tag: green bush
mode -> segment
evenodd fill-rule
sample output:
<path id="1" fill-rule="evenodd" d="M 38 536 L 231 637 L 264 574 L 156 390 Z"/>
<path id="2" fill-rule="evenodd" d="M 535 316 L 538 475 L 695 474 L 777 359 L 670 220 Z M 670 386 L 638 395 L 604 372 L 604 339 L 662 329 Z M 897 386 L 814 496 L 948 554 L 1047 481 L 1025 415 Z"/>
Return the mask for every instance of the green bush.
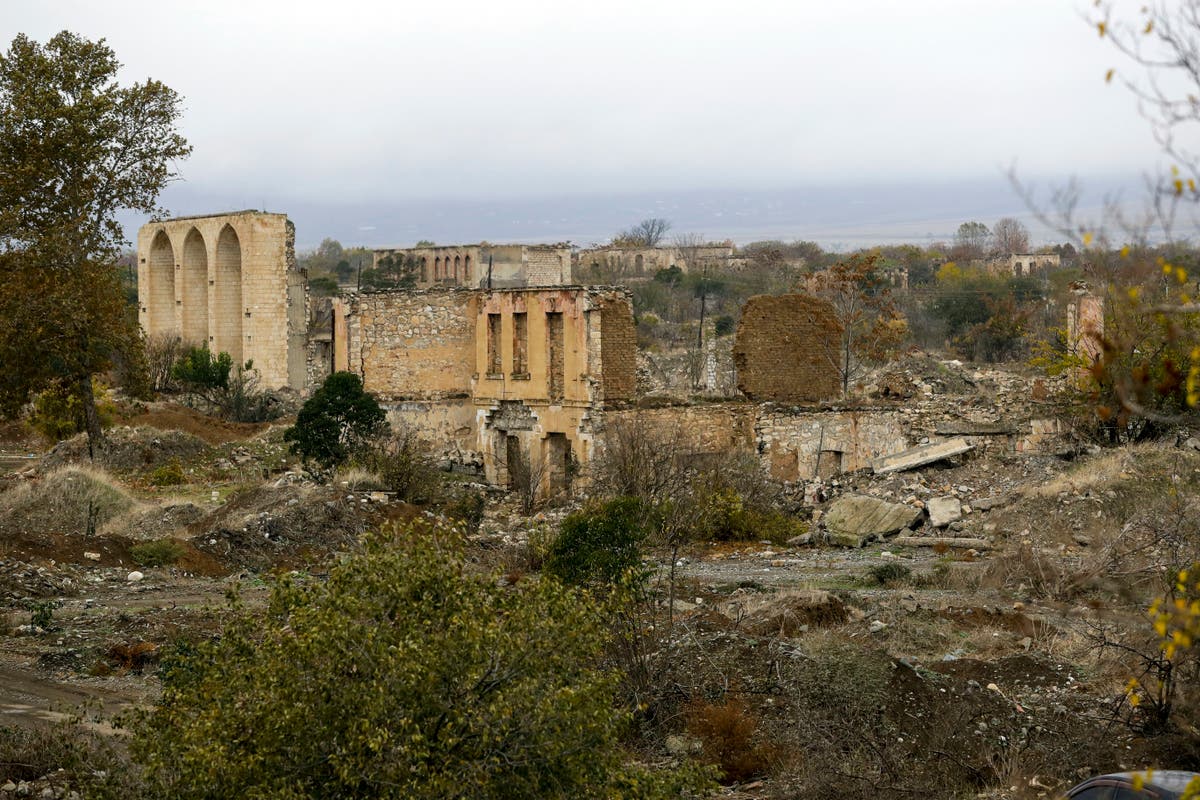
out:
<path id="1" fill-rule="evenodd" d="M 219 638 L 179 654 L 161 667 L 162 691 L 158 707 L 141 715 L 130 748 L 156 793 L 176 798 L 272 797 L 473 798 L 669 798 L 710 788 L 707 773 L 691 766 L 675 771 L 653 771 L 628 763 L 618 741 L 630 715 L 613 705 L 618 676 L 599 666 L 609 637 L 597 602 L 555 581 L 523 581 L 513 588 L 502 587 L 495 576 L 469 572 L 456 534 L 415 524 L 367 537 L 362 550 L 331 568 L 327 581 L 299 584 L 287 576 L 273 586 L 265 616 L 239 610 Z"/>
<path id="2" fill-rule="evenodd" d="M 305 403 L 298 414 L 296 425 L 285 431 L 284 440 L 291 443 L 291 451 L 301 456 L 306 462 L 312 460 L 327 469 L 347 461 L 355 452 L 362 452 L 370 440 L 382 435 L 388 428 L 385 414 L 373 396 L 365 391 L 360 376 L 350 372 L 335 372 L 328 376 L 322 385 Z"/>
<path id="3" fill-rule="evenodd" d="M 353 460 L 356 465 L 378 476 L 384 491 L 395 492 L 397 499 L 408 502 L 422 503 L 431 501 L 439 492 L 442 475 L 437 466 L 425 451 L 424 446 L 411 429 L 403 428 L 387 437 L 383 437 L 363 447 Z"/>
<path id="4" fill-rule="evenodd" d="M 154 486 L 162 487 L 183 485 L 186 481 L 185 474 L 179 459 L 174 458 L 167 463 L 151 471 L 147 476 L 147 482 Z"/>
<path id="5" fill-rule="evenodd" d="M 618 583 L 627 572 L 640 564 L 642 544 L 650 529 L 648 507 L 638 498 L 622 497 L 590 506 L 567 516 L 562 522 L 559 535 L 551 546 L 544 568 L 547 573 L 570 585 L 612 585 Z"/>
<path id="6" fill-rule="evenodd" d="M 34 397 L 29 423 L 32 428 L 50 442 L 58 442 L 71 437 L 85 430 L 84 411 L 82 402 L 72 388 L 62 383 L 55 383 Z M 98 381 L 93 380 L 93 393 L 102 428 L 111 426 L 116 414 L 116 408 L 106 387 Z"/>
<path id="7" fill-rule="evenodd" d="M 747 503 L 745 498 L 735 490 L 727 488 L 710 493 L 707 498 L 701 525 L 695 533 L 695 538 L 719 541 L 756 541 L 765 540 L 778 545 L 806 532 L 808 528 L 806 523 L 790 515 L 769 507 L 761 508 Z"/>
<path id="8" fill-rule="evenodd" d="M 178 541 L 171 538 L 165 538 L 157 540 L 141 543 L 130 548 L 130 554 L 135 563 L 144 567 L 159 567 L 174 564 L 185 554 L 185 547 Z"/>

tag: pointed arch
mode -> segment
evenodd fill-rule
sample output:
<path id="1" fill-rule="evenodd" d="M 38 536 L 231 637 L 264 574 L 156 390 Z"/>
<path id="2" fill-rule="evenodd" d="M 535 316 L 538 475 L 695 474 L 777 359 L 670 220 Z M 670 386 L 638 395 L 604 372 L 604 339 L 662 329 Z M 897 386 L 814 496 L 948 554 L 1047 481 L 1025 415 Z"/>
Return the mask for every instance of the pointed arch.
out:
<path id="1" fill-rule="evenodd" d="M 461 258 L 458 254 L 454 256 L 453 278 L 456 283 L 461 283 Z"/>
<path id="2" fill-rule="evenodd" d="M 152 241 L 147 262 L 147 273 L 148 287 L 146 295 L 147 335 L 178 332 L 178 327 L 175 312 L 175 256 L 170 240 L 165 231 L 160 229 Z"/>
<path id="3" fill-rule="evenodd" d="M 228 352 L 236 365 L 243 362 L 243 324 L 242 257 L 239 237 L 233 227 L 226 224 L 219 234 L 215 256 L 213 318 L 211 328 L 213 336 L 212 349 L 216 352 Z"/>
<path id="4" fill-rule="evenodd" d="M 207 343 L 209 334 L 208 317 L 208 259 L 206 243 L 197 228 L 192 227 L 185 238 L 183 246 L 181 276 L 182 290 L 181 294 L 182 304 L 181 335 L 185 341 L 198 345 Z"/>

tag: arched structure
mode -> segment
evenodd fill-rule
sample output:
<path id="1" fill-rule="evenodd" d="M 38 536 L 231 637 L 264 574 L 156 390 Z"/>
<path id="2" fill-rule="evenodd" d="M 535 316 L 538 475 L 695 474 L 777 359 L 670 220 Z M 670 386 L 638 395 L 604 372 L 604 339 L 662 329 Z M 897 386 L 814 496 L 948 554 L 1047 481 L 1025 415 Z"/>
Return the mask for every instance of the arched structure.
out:
<path id="1" fill-rule="evenodd" d="M 214 274 L 214 317 L 211 329 L 213 340 L 211 346 L 214 352 L 229 352 L 236 366 L 243 362 L 243 308 L 242 285 L 242 255 L 239 237 L 233 227 L 227 224 L 220 231 L 217 243 Z"/>
<path id="2" fill-rule="evenodd" d="M 151 322 L 146 333 L 150 335 L 178 332 L 178 323 L 175 312 L 175 262 L 174 253 L 170 240 L 165 232 L 159 230 L 151 245 L 147 262 L 148 289 L 145 304 Z"/>
<path id="3" fill-rule="evenodd" d="M 181 267 L 181 336 L 186 342 L 196 345 L 207 344 L 209 335 L 208 316 L 208 260 L 207 249 L 203 237 L 196 228 L 192 227 L 184 240 Z"/>

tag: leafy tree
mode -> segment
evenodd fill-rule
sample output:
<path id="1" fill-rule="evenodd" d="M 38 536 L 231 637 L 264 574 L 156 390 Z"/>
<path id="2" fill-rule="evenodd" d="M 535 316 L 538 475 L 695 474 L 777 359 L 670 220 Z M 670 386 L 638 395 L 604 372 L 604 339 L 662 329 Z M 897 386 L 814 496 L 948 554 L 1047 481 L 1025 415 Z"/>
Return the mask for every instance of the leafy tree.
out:
<path id="1" fill-rule="evenodd" d="M 172 377 L 182 385 L 189 392 L 204 394 L 228 388 L 230 375 L 233 366 L 231 354 L 224 352 L 214 355 L 206 345 L 199 347 L 192 347 L 177 361 L 172 370 Z"/>
<path id="2" fill-rule="evenodd" d="M 117 215 L 124 210 L 155 213 L 158 193 L 175 176 L 171 164 L 191 151 L 176 129 L 181 103 L 177 93 L 153 79 L 123 88 L 115 81 L 120 64 L 104 40 L 93 42 L 64 30 L 42 45 L 21 34 L 0 59 L 0 276 L 7 290 L 0 299 L 0 362 L 6 366 L 0 384 L 0 411 L 12 414 L 36 392 L 56 381 L 76 385 L 91 449 L 104 442 L 92 388 L 92 376 L 110 368 L 115 353 L 141 346 L 135 323 L 128 313 L 115 265 L 125 241 Z"/>
<path id="3" fill-rule="evenodd" d="M 617 675 L 599 666 L 609 636 L 597 602 L 552 580 L 524 581 L 513 589 L 468 567 L 456 533 L 411 523 L 367 538 L 361 551 L 331 568 L 328 580 L 301 585 L 287 576 L 274 585 L 265 618 L 239 610 L 220 638 L 165 663 L 160 703 L 138 726 L 131 748 L 157 791 L 178 798 L 273 797 L 302 798 L 666 798 L 709 787 L 704 772 L 694 769 L 654 772 L 630 764 L 618 743 L 630 714 L 614 706 Z"/>
<path id="4" fill-rule="evenodd" d="M 955 244 L 959 247 L 966 250 L 968 258 L 979 258 L 988 248 L 988 244 L 991 238 L 991 231 L 982 223 L 975 221 L 961 223 L 955 235 Z"/>
<path id="5" fill-rule="evenodd" d="M 336 279 L 326 276 L 319 276 L 310 279 L 308 283 L 310 291 L 313 295 L 321 297 L 331 297 L 336 295 L 340 289 Z"/>
<path id="6" fill-rule="evenodd" d="M 284 439 L 291 443 L 292 452 L 299 454 L 307 461 L 311 459 L 326 469 L 344 462 L 357 450 L 362 448 L 369 440 L 382 434 L 388 427 L 385 414 L 373 396 L 364 390 L 361 378 L 352 372 L 335 372 L 328 376 L 322 385 L 305 403 L 298 414 L 296 424 L 285 432 Z"/>

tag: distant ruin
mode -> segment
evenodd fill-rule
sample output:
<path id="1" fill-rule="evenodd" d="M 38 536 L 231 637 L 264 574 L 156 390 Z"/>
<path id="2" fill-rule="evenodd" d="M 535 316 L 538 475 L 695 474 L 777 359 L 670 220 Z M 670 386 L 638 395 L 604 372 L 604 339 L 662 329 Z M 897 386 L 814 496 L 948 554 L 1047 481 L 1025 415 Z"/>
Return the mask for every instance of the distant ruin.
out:
<path id="1" fill-rule="evenodd" d="M 465 245 L 377 249 L 373 251 L 373 268 L 379 269 L 382 260 L 389 257 L 410 259 L 415 269 L 415 286 L 419 288 L 455 286 L 477 288 L 513 288 L 533 286 L 568 285 L 572 283 L 572 253 L 568 244 L 540 245 L 509 244 L 505 245 L 475 244 Z"/>

